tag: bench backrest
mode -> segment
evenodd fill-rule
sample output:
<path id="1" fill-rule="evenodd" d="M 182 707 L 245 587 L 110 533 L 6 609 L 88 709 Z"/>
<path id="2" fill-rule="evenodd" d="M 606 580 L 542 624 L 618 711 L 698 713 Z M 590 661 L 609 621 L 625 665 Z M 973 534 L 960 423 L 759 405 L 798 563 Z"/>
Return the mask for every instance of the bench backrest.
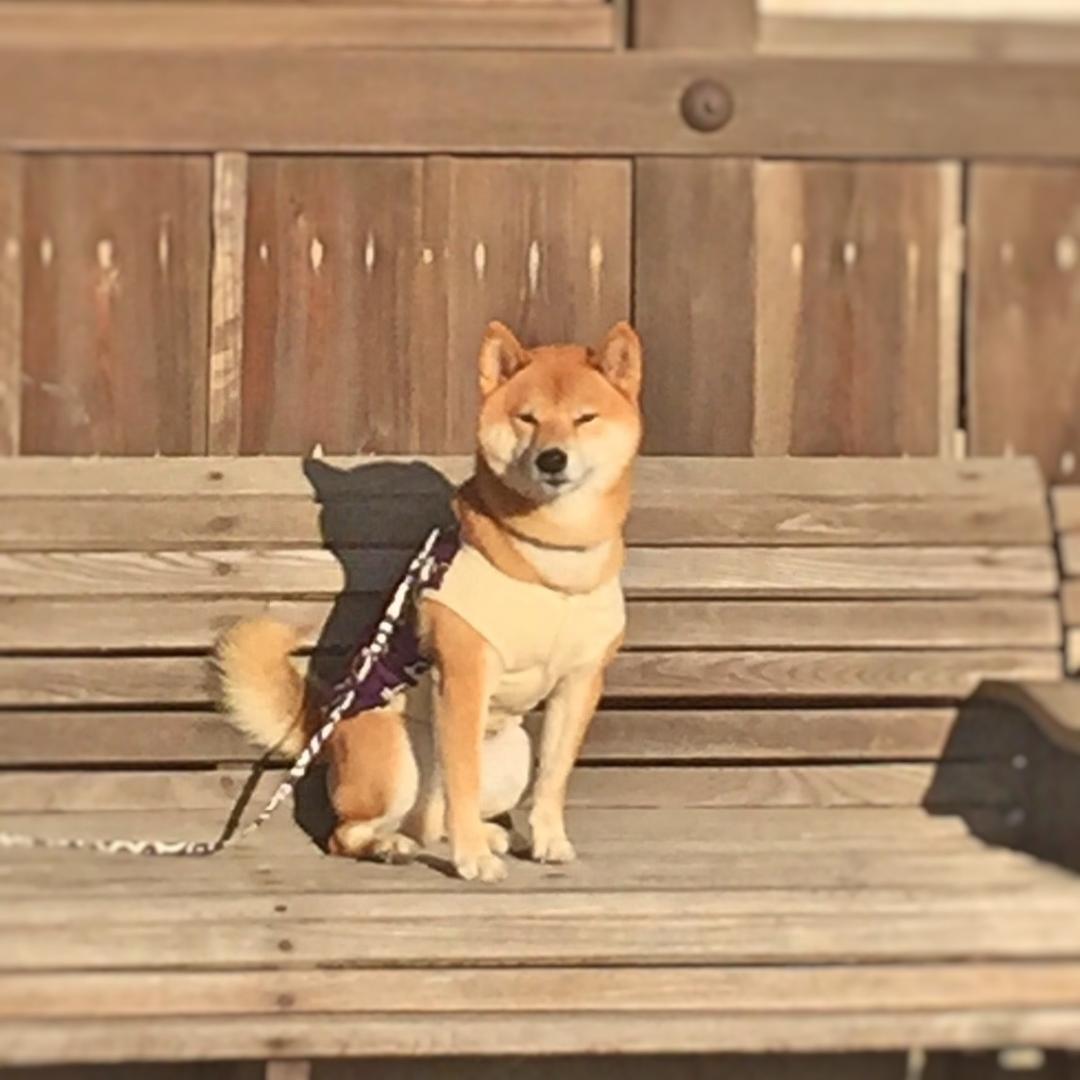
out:
<path id="1" fill-rule="evenodd" d="M 1054 678 L 1063 670 L 1059 579 L 1045 489 L 1033 462 L 1017 461 L 655 459 L 640 462 L 625 581 L 631 610 L 627 646 L 611 671 L 607 700 L 585 747 L 586 762 L 653 764 L 655 777 L 679 763 L 758 766 L 706 794 L 730 802 L 902 802 L 917 799 L 951 730 L 957 706 L 984 678 Z M 207 654 L 217 633 L 237 616 L 266 611 L 304 626 L 322 674 L 331 676 L 428 527 L 447 518 L 450 491 L 471 469 L 467 459 L 313 461 L 242 459 L 12 460 L 0 466 L 0 759 L 5 766 L 145 766 L 156 769 L 249 762 L 258 756 L 214 712 Z M 992 759 L 995 741 L 989 729 L 976 754 Z"/>

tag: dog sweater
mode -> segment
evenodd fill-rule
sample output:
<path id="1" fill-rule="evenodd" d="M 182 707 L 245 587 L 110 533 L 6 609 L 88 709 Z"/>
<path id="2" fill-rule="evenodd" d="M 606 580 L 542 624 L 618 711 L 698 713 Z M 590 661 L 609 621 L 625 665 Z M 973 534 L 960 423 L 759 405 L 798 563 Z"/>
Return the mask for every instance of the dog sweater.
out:
<path id="1" fill-rule="evenodd" d="M 547 697 L 561 679 L 579 669 L 597 667 L 625 626 L 625 607 L 621 586 L 617 576 L 588 593 L 565 593 L 539 584 L 521 581 L 501 571 L 475 548 L 466 544 L 456 553 L 437 590 L 429 593 L 427 599 L 449 607 L 481 634 L 499 656 L 504 670 L 492 695 L 490 710 L 494 720 L 521 716 Z"/>

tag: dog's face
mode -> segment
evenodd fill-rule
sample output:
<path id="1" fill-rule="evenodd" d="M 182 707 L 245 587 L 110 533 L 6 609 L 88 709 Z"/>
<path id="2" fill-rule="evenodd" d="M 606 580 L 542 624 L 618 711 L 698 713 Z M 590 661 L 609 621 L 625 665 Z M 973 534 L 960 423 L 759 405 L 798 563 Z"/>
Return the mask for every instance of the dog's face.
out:
<path id="1" fill-rule="evenodd" d="M 549 503 L 576 492 L 606 492 L 620 479 L 638 450 L 643 430 L 639 405 L 643 352 L 638 336 L 627 323 L 616 324 L 596 350 L 574 345 L 540 347 L 527 351 L 506 327 L 494 322 L 487 329 L 479 355 L 479 376 L 482 401 L 479 419 L 479 449 L 488 466 L 509 487 L 535 504 Z"/>

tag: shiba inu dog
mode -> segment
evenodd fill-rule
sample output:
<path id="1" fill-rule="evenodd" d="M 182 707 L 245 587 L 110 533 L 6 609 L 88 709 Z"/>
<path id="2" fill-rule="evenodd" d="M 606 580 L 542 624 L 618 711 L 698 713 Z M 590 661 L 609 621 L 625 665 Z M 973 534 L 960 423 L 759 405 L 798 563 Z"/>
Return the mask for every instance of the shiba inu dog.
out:
<path id="1" fill-rule="evenodd" d="M 448 835 L 454 865 L 461 878 L 493 882 L 504 878 L 508 835 L 491 820 L 517 806 L 529 784 L 533 753 L 521 718 L 544 701 L 545 712 L 529 820 L 533 859 L 564 863 L 576 857 L 563 821 L 567 782 L 602 690 L 604 670 L 621 644 L 626 616 L 619 578 L 624 556 L 623 529 L 630 505 L 631 467 L 641 441 L 642 346 L 627 323 L 616 324 L 595 350 L 571 344 L 525 349 L 504 325 L 490 324 L 477 358 L 481 400 L 475 473 L 454 496 L 461 545 L 438 588 L 423 594 L 415 612 L 419 641 L 434 667 L 421 683 L 386 706 L 343 722 L 328 743 L 331 801 L 339 821 L 329 844 L 332 853 L 354 857 L 406 858 Z M 220 641 L 218 654 L 225 700 L 233 724 L 262 744 L 297 754 L 320 720 L 290 659 L 296 636 L 289 627 L 260 618 L 238 624 Z"/>

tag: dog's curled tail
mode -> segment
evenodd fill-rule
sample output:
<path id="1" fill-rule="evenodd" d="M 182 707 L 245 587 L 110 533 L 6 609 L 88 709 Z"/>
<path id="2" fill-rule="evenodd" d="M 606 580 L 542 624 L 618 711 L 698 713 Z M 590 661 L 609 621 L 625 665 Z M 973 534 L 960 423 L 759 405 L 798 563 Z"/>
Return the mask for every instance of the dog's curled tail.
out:
<path id="1" fill-rule="evenodd" d="M 232 725 L 263 747 L 281 752 L 291 757 L 297 757 L 316 728 L 317 720 L 306 696 L 304 680 L 289 656 L 297 645 L 298 635 L 294 629 L 271 619 L 261 617 L 240 621 L 219 639 L 216 652 L 222 702 Z"/>

